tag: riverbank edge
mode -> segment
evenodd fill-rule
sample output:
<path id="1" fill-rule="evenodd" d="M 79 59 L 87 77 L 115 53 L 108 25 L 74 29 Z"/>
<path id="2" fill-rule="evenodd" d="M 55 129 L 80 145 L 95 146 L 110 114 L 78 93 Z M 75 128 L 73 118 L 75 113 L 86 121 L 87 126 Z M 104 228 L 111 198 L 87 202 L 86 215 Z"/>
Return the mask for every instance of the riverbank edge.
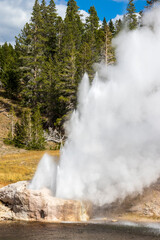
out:
<path id="1" fill-rule="evenodd" d="M 125 214 L 121 216 L 106 217 L 102 218 L 92 218 L 87 221 L 65 221 L 58 221 L 52 220 L 54 221 L 38 220 L 33 219 L 27 220 L 23 219 L 17 220 L 19 219 L 0 219 L 0 224 L 9 223 L 22 223 L 20 222 L 29 223 L 46 223 L 65 224 L 104 224 L 114 224 L 119 223 L 123 225 L 123 223 L 138 224 L 145 224 L 160 223 L 160 218 L 153 218 L 149 217 L 141 216 L 134 214 Z M 1 210 L 0 213 L 1 215 Z"/>

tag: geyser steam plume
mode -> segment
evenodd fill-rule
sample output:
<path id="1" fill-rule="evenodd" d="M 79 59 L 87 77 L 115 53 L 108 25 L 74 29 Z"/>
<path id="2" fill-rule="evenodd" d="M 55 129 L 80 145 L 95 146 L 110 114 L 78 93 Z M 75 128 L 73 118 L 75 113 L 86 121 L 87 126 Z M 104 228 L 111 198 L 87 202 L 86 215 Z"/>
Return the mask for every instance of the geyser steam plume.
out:
<path id="1" fill-rule="evenodd" d="M 160 8 L 156 7 L 149 12 L 146 12 L 143 18 L 143 27 L 134 31 L 124 31 L 115 39 L 117 64 L 108 68 L 102 67 L 96 75 L 91 86 L 86 73 L 79 88 L 79 104 L 77 109 L 73 114 L 68 129 L 69 135 L 68 140 L 61 152 L 60 165 L 57 178 L 57 197 L 77 199 L 87 199 L 97 204 L 101 205 L 115 201 L 118 198 L 123 198 L 129 194 L 142 191 L 145 186 L 148 186 L 160 176 Z"/>
<path id="2" fill-rule="evenodd" d="M 45 153 L 38 165 L 36 172 L 28 188 L 31 189 L 37 190 L 41 189 L 46 188 L 50 189 L 55 196 L 56 189 L 56 185 L 57 167 L 57 162 L 56 158 L 51 156 L 46 153 Z"/>

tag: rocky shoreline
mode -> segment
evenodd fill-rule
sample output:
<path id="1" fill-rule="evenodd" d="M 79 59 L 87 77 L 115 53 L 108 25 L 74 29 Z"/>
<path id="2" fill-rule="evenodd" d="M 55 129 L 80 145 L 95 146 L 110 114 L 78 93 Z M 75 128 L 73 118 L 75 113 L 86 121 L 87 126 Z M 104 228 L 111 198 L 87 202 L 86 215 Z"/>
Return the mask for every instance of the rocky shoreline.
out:
<path id="1" fill-rule="evenodd" d="M 79 221 L 87 221 L 89 218 L 89 214 L 90 208 L 89 204 L 84 202 L 73 200 L 69 200 L 61 199 L 53 197 L 49 189 L 35 190 L 28 189 L 28 181 L 21 181 L 7 186 L 0 189 L 0 220 L 17 220 L 34 221 L 53 222 L 70 221 L 74 222 Z"/>
<path id="2" fill-rule="evenodd" d="M 160 179 L 157 182 L 148 188 L 144 189 L 143 193 L 132 196 L 127 197 L 124 201 L 117 201 L 110 205 L 101 207 L 93 206 L 88 202 L 84 202 L 76 200 L 71 200 L 61 199 L 54 197 L 49 189 L 35 190 L 28 189 L 28 181 L 23 181 L 8 185 L 0 189 L 0 221 L 9 220 L 39 221 L 42 222 L 83 222 L 87 221 L 88 223 L 93 221 L 93 219 L 97 219 L 96 221 L 103 222 L 101 223 L 108 222 L 126 221 L 135 222 L 160 222 Z"/>

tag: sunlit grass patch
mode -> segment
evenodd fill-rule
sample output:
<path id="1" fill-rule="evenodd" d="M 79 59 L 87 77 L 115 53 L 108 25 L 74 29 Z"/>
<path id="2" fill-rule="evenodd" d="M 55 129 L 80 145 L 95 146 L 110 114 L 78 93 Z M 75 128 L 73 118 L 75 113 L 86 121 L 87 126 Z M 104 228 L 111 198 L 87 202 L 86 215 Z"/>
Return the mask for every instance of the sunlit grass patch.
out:
<path id="1" fill-rule="evenodd" d="M 0 157 L 0 187 L 5 186 L 5 185 L 19 181 L 25 180 L 29 180 L 32 178 L 35 171 L 38 163 L 41 158 L 46 151 L 27 151 L 27 152 L 15 154 L 11 154 Z M 57 156 L 59 156 L 59 151 L 47 151 L 50 155 Z"/>

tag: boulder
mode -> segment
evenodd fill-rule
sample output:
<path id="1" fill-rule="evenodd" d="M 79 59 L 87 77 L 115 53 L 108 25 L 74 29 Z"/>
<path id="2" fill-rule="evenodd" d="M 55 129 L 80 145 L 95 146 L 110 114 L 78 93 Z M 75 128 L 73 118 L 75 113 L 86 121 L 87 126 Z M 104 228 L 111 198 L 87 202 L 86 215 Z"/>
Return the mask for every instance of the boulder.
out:
<path id="1" fill-rule="evenodd" d="M 28 181 L 21 181 L 7 186 L 0 189 L 0 219 L 17 220 L 22 220 L 45 221 L 55 222 L 64 221 L 73 221 L 71 222 L 80 221 L 86 221 L 89 219 L 90 205 L 89 203 L 76 200 L 69 200 L 53 197 L 51 192 L 49 189 L 35 190 L 28 189 Z"/>

